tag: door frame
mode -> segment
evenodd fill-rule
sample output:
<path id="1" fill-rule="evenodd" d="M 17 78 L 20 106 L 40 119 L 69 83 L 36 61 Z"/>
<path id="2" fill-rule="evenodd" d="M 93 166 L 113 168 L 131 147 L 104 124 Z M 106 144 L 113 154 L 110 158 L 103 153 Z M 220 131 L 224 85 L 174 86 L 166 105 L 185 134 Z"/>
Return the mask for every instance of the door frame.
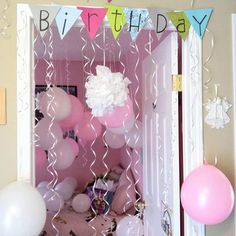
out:
<path id="1" fill-rule="evenodd" d="M 34 86 L 32 83 L 34 77 L 32 60 L 34 57 L 32 47 L 33 38 L 32 33 L 34 29 L 33 24 L 33 20 L 30 9 L 28 4 L 17 4 L 17 180 L 24 181 L 35 184 L 34 161 L 34 153 L 32 140 L 33 134 L 34 121 L 32 118 L 34 114 Z M 182 58 L 183 90 L 182 94 L 183 98 L 183 142 L 184 178 L 196 167 L 203 163 L 203 127 L 202 122 L 203 118 L 202 113 L 202 42 L 191 27 L 188 38 L 183 42 L 182 49 Z M 185 236 L 192 235 L 205 236 L 205 226 L 201 224 L 197 223 L 192 220 L 185 214 Z"/>

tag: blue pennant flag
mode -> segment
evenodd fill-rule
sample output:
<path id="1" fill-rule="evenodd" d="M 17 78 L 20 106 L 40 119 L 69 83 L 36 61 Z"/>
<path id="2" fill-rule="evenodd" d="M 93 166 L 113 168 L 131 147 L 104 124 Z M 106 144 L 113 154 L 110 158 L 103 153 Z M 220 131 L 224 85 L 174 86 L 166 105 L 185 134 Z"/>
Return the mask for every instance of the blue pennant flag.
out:
<path id="1" fill-rule="evenodd" d="M 72 27 L 80 15 L 82 11 L 76 8 L 70 7 L 62 7 L 55 18 L 58 29 L 61 39 L 63 39 L 68 32 Z"/>
<path id="2" fill-rule="evenodd" d="M 126 17 L 126 21 L 128 25 L 128 30 L 130 33 L 133 42 L 134 41 L 135 41 L 140 31 L 143 29 L 147 22 L 149 18 L 149 13 L 148 9 L 142 9 L 128 8 L 124 8 L 125 15 Z"/>
<path id="3" fill-rule="evenodd" d="M 213 10 L 214 9 L 210 8 L 208 9 L 204 9 L 192 10 L 188 10 L 184 11 L 190 22 L 195 31 L 199 36 L 202 39 L 204 35 L 206 29 L 211 15 Z"/>

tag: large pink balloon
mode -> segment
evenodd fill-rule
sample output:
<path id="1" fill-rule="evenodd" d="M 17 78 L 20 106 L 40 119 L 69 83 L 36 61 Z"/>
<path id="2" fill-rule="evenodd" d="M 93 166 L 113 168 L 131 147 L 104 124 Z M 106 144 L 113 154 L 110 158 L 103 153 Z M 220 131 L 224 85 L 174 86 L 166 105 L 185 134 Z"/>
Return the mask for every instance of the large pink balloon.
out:
<path id="1" fill-rule="evenodd" d="M 115 128 L 120 127 L 127 121 L 132 118 L 133 114 L 133 105 L 131 100 L 128 96 L 128 98 L 124 106 L 115 108 L 112 112 L 109 112 L 104 115 L 105 116 L 99 117 L 98 118 L 98 119 L 101 123 L 109 128 Z"/>
<path id="2" fill-rule="evenodd" d="M 55 159 L 56 161 L 54 165 L 55 169 L 60 170 L 61 170 L 65 169 L 71 166 L 75 158 L 75 155 L 71 146 L 66 140 L 63 140 L 57 144 L 54 149 L 49 152 L 48 156 L 49 162 L 53 162 Z"/>
<path id="3" fill-rule="evenodd" d="M 90 112 L 85 112 L 83 118 L 80 123 L 77 124 L 75 128 L 75 132 L 78 138 L 80 138 L 86 141 L 90 141 L 95 139 L 100 135 L 102 131 L 102 127 L 99 121 L 94 116 L 92 119 L 92 116 Z"/>
<path id="4" fill-rule="evenodd" d="M 79 146 L 77 142 L 72 138 L 67 137 L 66 139 L 65 137 L 65 139 L 71 146 L 75 156 L 77 156 L 79 153 Z"/>
<path id="5" fill-rule="evenodd" d="M 62 120 L 64 119 L 70 114 L 71 110 L 71 103 L 69 98 L 67 94 L 63 89 L 56 87 L 51 87 L 53 88 L 49 88 L 46 92 L 44 92 L 39 102 L 39 106 L 40 110 L 43 114 L 45 116 L 53 117 L 56 120 Z"/>
<path id="6" fill-rule="evenodd" d="M 218 169 L 211 165 L 205 164 L 192 171 L 183 183 L 181 191 L 181 200 L 183 207 L 190 217 L 197 221 L 201 223 L 210 225 L 219 223 L 225 220 L 229 216 L 232 211 L 234 204 L 234 192 L 230 182 L 224 174 Z"/>
<path id="7" fill-rule="evenodd" d="M 61 141 L 63 137 L 63 133 L 61 128 L 60 127 L 57 123 L 58 122 L 53 122 L 48 118 L 42 118 L 38 123 L 35 128 L 35 145 L 45 150 L 51 149 L 54 146 L 59 142 Z"/>
<path id="8" fill-rule="evenodd" d="M 70 99 L 71 107 L 71 111 L 69 115 L 64 119 L 59 122 L 59 123 L 63 130 L 69 130 L 74 128 L 77 123 L 79 123 L 83 116 L 83 107 L 81 103 L 78 98 L 72 95 L 68 95 L 69 99 Z"/>

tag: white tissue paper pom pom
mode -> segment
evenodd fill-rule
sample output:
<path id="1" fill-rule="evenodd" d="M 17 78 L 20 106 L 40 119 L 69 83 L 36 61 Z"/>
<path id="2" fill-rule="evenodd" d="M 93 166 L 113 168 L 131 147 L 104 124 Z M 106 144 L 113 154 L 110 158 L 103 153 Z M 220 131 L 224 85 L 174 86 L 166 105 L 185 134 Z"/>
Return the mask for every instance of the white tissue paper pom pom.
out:
<path id="1" fill-rule="evenodd" d="M 86 95 L 86 102 L 88 106 L 92 109 L 92 114 L 95 116 L 102 116 L 108 112 L 112 112 L 117 106 L 123 106 L 127 100 L 129 92 L 128 85 L 131 83 L 129 79 L 124 77 L 120 72 L 112 73 L 108 67 L 99 65 L 96 68 L 97 75 L 90 75 L 87 80 L 85 84 L 86 92 L 85 97 Z"/>

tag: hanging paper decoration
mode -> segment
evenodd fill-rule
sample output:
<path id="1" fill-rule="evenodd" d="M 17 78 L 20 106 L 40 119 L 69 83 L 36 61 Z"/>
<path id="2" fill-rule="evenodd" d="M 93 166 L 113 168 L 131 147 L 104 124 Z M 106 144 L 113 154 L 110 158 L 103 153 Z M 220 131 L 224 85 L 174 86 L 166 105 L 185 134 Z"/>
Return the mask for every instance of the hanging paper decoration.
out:
<path id="1" fill-rule="evenodd" d="M 78 7 L 78 9 L 82 10 L 81 17 L 85 25 L 89 35 L 91 39 L 95 39 L 94 38 L 99 28 L 102 23 L 107 11 L 107 8 L 94 8 Z"/>
<path id="2" fill-rule="evenodd" d="M 194 29 L 201 39 L 203 38 L 204 34 L 208 24 L 213 9 L 209 8 L 210 9 L 206 9 L 190 10 L 186 10 L 185 13 Z"/>
<path id="3" fill-rule="evenodd" d="M 185 12 L 168 12 L 167 14 L 169 18 L 173 24 L 176 28 L 182 39 L 185 40 L 187 37 L 189 32 L 190 24 L 189 20 L 188 19 L 184 13 Z"/>
<path id="4" fill-rule="evenodd" d="M 157 38 L 160 39 L 162 34 L 163 34 L 168 25 L 168 22 L 169 20 L 165 10 L 149 9 L 149 15 L 152 21 L 154 29 L 157 35 Z"/>
<path id="5" fill-rule="evenodd" d="M 108 112 L 112 112 L 117 106 L 124 106 L 129 94 L 128 85 L 131 83 L 128 78 L 124 78 L 122 74 L 118 72 L 113 74 L 108 67 L 99 65 L 96 68 L 97 75 L 92 75 L 88 77 L 88 80 L 85 85 L 86 91 L 86 102 L 88 106 L 92 109 L 92 114 L 95 116 L 102 116 Z"/>
<path id="6" fill-rule="evenodd" d="M 149 13 L 147 9 L 142 9 L 128 8 L 124 8 L 124 10 L 126 17 L 127 24 L 129 25 L 128 30 L 130 33 L 133 42 L 134 41 L 135 41 L 141 29 L 143 29 L 147 22 L 149 18 Z"/>
<path id="7" fill-rule="evenodd" d="M 107 16 L 113 35 L 116 40 L 117 39 L 124 26 L 126 23 L 125 13 L 124 12 L 122 7 L 114 6 L 110 5 L 106 7 L 108 8 L 107 15 Z"/>
<path id="8" fill-rule="evenodd" d="M 34 20 L 34 22 L 40 33 L 41 37 L 44 37 L 45 34 L 49 28 L 54 19 L 58 12 L 61 7 L 53 5 L 54 6 L 40 5 L 35 5 L 31 4 L 30 7 Z"/>
<path id="9" fill-rule="evenodd" d="M 73 7 L 62 7 L 59 11 L 55 19 L 61 39 L 63 39 L 68 32 L 72 27 L 78 18 L 82 11 L 82 10 L 77 9 Z"/>

